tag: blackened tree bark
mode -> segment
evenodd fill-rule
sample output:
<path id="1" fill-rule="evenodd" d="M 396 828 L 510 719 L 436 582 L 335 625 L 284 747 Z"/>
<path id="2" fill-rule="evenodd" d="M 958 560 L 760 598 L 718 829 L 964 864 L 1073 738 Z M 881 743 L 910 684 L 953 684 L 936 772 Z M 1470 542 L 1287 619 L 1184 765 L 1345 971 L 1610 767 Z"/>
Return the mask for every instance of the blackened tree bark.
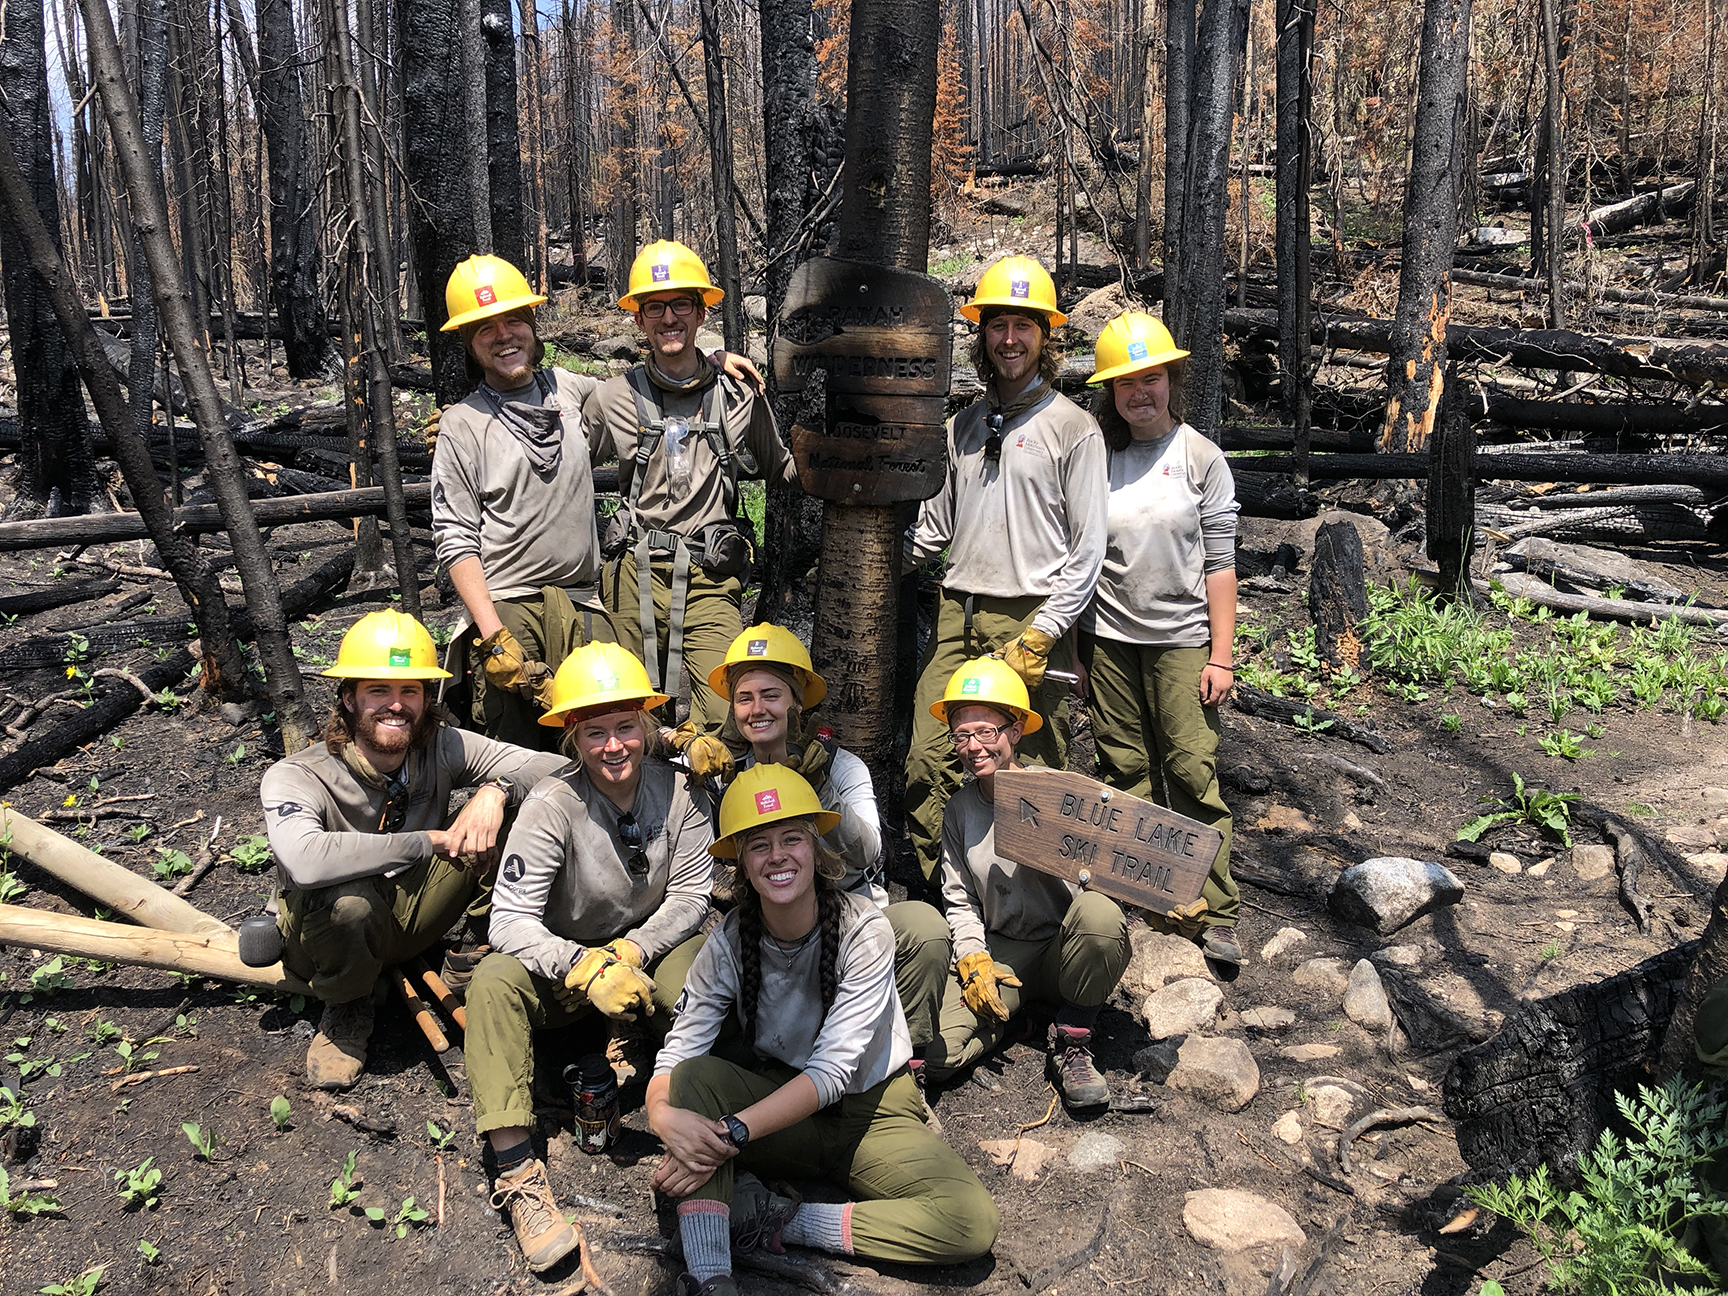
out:
<path id="1" fill-rule="evenodd" d="M 53 313 L 40 278 L 18 241 L 18 232 L 9 218 L 0 217 L 0 260 L 22 438 L 17 498 L 5 513 L 8 520 L 87 512 L 96 488 L 85 405 L 67 339 Z M 45 48 L 44 0 L 20 0 L 7 8 L 0 34 L 0 123 L 11 142 L 29 192 L 59 255 L 60 218 Z"/>
<path id="2" fill-rule="evenodd" d="M 336 369 L 336 356 L 320 292 L 318 235 L 322 222 L 322 205 L 309 151 L 308 126 L 301 80 L 302 60 L 295 31 L 293 0 L 258 0 L 259 109 L 268 155 L 270 218 L 270 296 L 280 324 L 288 373 L 295 379 L 330 377 Z M 160 129 L 152 136 L 146 123 L 147 138 L 160 139 Z"/>
<path id="3" fill-rule="evenodd" d="M 611 112 L 611 150 L 618 169 L 609 251 L 611 286 L 615 297 L 625 292 L 630 268 L 635 257 L 639 212 L 638 194 L 640 179 L 638 128 L 640 113 L 640 74 L 633 59 L 637 51 L 635 4 L 630 0 L 612 0 L 613 41 L 612 62 L 615 75 L 619 76 L 616 104 Z"/>
<path id="4" fill-rule="evenodd" d="M 1191 351 L 1187 384 L 1188 422 L 1216 441 L 1221 419 L 1224 367 L 1223 326 L 1226 264 L 1225 220 L 1228 207 L 1228 172 L 1237 73 L 1247 37 L 1248 0 L 1207 0 L 1197 28 L 1193 81 L 1193 104 L 1186 161 L 1189 174 L 1182 217 L 1178 328 L 1172 330 L 1178 343 Z"/>
<path id="5" fill-rule="evenodd" d="M 721 303 L 724 340 L 729 351 L 737 353 L 745 350 L 745 334 L 738 266 L 736 220 L 732 194 L 734 186 L 734 164 L 724 71 L 724 57 L 717 0 L 699 0 L 708 108 L 710 157 L 719 279 L 727 294 Z"/>
<path id="6" fill-rule="evenodd" d="M 477 250 L 476 205 L 471 200 L 466 97 L 452 91 L 462 73 L 460 38 L 460 0 L 406 0 L 397 7 L 403 62 L 406 168 L 416 199 L 407 204 L 416 275 L 422 288 L 437 401 L 444 405 L 460 399 L 470 391 L 459 335 L 439 331 L 447 318 L 444 288 L 456 265 Z"/>
<path id="7" fill-rule="evenodd" d="M 482 28 L 483 0 L 458 0 L 456 29 L 453 34 L 459 42 L 460 60 L 458 64 L 460 93 L 463 128 L 463 150 L 459 158 L 468 178 L 467 191 L 476 205 L 473 217 L 473 253 L 488 254 L 494 252 L 494 234 L 491 227 L 490 180 L 490 150 L 488 142 L 487 100 L 487 62 L 486 41 Z M 404 25 L 409 21 L 406 15 L 413 5 L 402 5 Z"/>
<path id="8" fill-rule="evenodd" d="M 1164 271 L 1164 321 L 1173 333 L 1181 334 L 1183 302 L 1180 286 L 1183 239 L 1183 218 L 1188 169 L 1188 143 L 1196 13 L 1195 0 L 1166 0 L 1166 50 L 1164 143 L 1165 149 L 1164 227 L 1162 251 Z"/>
<path id="9" fill-rule="evenodd" d="M 1135 235 L 1135 258 L 1138 269 L 1148 269 L 1150 264 L 1151 190 L 1152 165 L 1158 134 L 1153 128 L 1151 116 L 1156 90 L 1158 62 L 1152 55 L 1152 37 L 1144 38 L 1142 55 L 1143 75 L 1140 91 L 1141 142 L 1136 182 Z"/>
<path id="10" fill-rule="evenodd" d="M 1426 508 L 1426 545 L 1428 556 L 1439 565 L 1437 592 L 1442 601 L 1476 605 L 1469 571 L 1475 521 L 1473 463 L 1476 441 L 1469 408 L 1476 403 L 1458 380 L 1454 367 L 1447 372 L 1446 389 L 1433 439 Z"/>
<path id="11" fill-rule="evenodd" d="M 1564 259 L 1565 231 L 1565 201 L 1568 167 L 1564 129 L 1564 103 L 1561 76 L 1561 37 L 1560 0 L 1538 0 L 1545 88 L 1543 119 L 1543 136 L 1546 165 L 1540 169 L 1543 196 L 1546 202 L 1546 238 L 1543 248 L 1543 269 L 1548 282 L 1548 327 L 1558 329 L 1566 327 Z"/>
<path id="12" fill-rule="evenodd" d="M 585 242 L 586 220 L 585 182 L 583 174 L 583 162 L 587 149 L 587 120 L 582 108 L 575 27 L 569 0 L 562 0 L 562 47 L 569 134 L 565 142 L 567 161 L 567 215 L 570 231 L 570 244 L 576 285 L 583 290 L 588 286 L 588 271 Z"/>
<path id="13" fill-rule="evenodd" d="M 1446 334 L 1450 302 L 1450 276 L 1456 240 L 1464 143 L 1467 133 L 1467 71 L 1472 0 L 1425 0 L 1411 166 L 1406 197 L 1400 288 L 1387 372 L 1389 399 L 1380 447 L 1387 452 L 1420 452 L 1427 447 L 1440 408 L 1446 360 Z"/>
<path id="14" fill-rule="evenodd" d="M 929 243 L 931 151 L 941 25 L 940 7 L 925 0 L 854 0 L 850 17 L 844 198 L 833 247 L 835 256 L 919 271 L 926 270 Z M 837 681 L 835 726 L 841 742 L 864 758 L 879 788 L 900 786 L 889 774 L 900 710 L 880 704 L 895 697 L 895 670 L 899 644 L 898 591 L 903 519 L 894 507 L 848 506 L 825 502 L 820 578 L 812 647 L 816 667 Z"/>
<path id="15" fill-rule="evenodd" d="M 493 252 L 520 269 L 526 264 L 526 250 L 516 72 L 516 45 L 510 0 L 482 0 L 482 27 L 485 38 L 486 131 Z"/>
<path id="16" fill-rule="evenodd" d="M 1279 0 L 1276 12 L 1276 244 L 1280 323 L 1279 362 L 1284 405 L 1293 425 L 1297 484 L 1306 484 L 1311 404 L 1309 349 L 1311 302 L 1311 227 L 1309 201 L 1312 160 L 1312 55 L 1315 15 L 1313 0 Z"/>

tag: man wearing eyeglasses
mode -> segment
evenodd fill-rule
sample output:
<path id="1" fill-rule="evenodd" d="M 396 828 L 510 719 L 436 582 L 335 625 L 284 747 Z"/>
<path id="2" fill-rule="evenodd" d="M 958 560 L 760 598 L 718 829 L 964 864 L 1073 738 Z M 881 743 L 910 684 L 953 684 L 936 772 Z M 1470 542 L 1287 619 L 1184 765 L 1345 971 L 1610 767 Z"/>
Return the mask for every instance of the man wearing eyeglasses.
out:
<path id="1" fill-rule="evenodd" d="M 1107 453 L 1098 425 L 1088 412 L 1053 389 L 1059 361 L 1050 338 L 1051 328 L 1065 323 L 1050 275 L 1030 257 L 1008 256 L 988 268 L 961 314 L 980 325 L 971 356 L 986 394 L 949 421 L 947 475 L 942 491 L 924 503 L 905 543 L 905 562 L 912 567 L 949 550 L 939 609 L 923 658 L 916 696 L 905 805 L 911 838 L 925 879 L 933 879 L 940 860 L 943 808 L 962 780 L 945 728 L 929 711 L 952 673 L 969 658 L 996 653 L 1024 680 L 1041 723 L 1021 742 L 1020 758 L 1054 768 L 1064 768 L 1069 738 L 1068 684 L 1045 679 L 1046 669 L 1072 670 L 1071 628 L 1092 598 L 1103 560 L 1108 496 Z"/>
<path id="2" fill-rule="evenodd" d="M 678 242 L 653 242 L 637 256 L 620 308 L 632 312 L 649 348 L 648 360 L 601 384 L 583 410 L 595 463 L 617 454 L 624 505 L 603 537 L 607 561 L 602 593 L 620 642 L 643 658 L 655 689 L 689 701 L 689 719 L 673 741 L 701 776 L 715 771 L 698 760 L 726 720 L 729 704 L 710 689 L 707 678 L 741 630 L 742 578 L 753 556 L 750 524 L 738 517 L 739 478 L 756 475 L 772 486 L 798 487 L 796 468 L 758 391 L 713 371 L 697 350 L 696 339 L 709 309 L 725 296 L 694 252 Z"/>
<path id="3" fill-rule="evenodd" d="M 380 611 L 364 616 L 343 638 L 336 665 L 323 673 L 341 681 L 322 742 L 279 761 L 264 775 L 260 791 L 267 833 L 282 878 L 277 903 L 286 967 L 308 980 L 325 1007 L 307 1056 L 307 1079 L 315 1089 L 351 1088 L 363 1072 L 373 1021 L 373 995 L 383 968 L 419 956 L 467 914 L 465 941 L 477 949 L 446 962 L 446 977 L 458 991 L 483 953 L 487 914 L 505 809 L 522 801 L 537 782 L 565 767 L 564 758 L 499 742 L 445 724 L 446 713 L 427 696 L 427 683 L 444 677 L 431 636 L 417 620 L 400 612 Z M 449 812 L 453 792 L 476 789 L 453 820 Z"/>

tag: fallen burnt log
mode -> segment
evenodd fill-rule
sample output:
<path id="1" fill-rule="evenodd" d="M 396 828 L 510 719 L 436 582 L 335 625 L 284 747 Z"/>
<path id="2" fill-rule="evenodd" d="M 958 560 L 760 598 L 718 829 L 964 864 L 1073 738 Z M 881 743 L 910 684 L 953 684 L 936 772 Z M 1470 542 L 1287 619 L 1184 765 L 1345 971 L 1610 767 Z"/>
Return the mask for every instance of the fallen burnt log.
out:
<path id="1" fill-rule="evenodd" d="M 1450 324 L 1446 336 L 1449 359 L 1463 362 L 1476 361 L 1555 371 L 1596 372 L 1624 378 L 1678 382 L 1695 386 L 1728 386 L 1728 345 L 1664 337 L 1634 337 L 1580 333 L 1568 330 L 1522 329 Z M 1382 319 L 1315 315 L 1310 340 L 1317 345 L 1390 354 L 1393 322 Z M 1231 338 L 1277 339 L 1277 310 L 1250 308 L 1226 310 L 1223 329 Z"/>
<path id="2" fill-rule="evenodd" d="M 1626 600 L 1567 593 L 1555 589 L 1541 579 L 1522 572 L 1506 572 L 1496 578 L 1498 584 L 1513 597 L 1527 599 L 1534 604 L 1570 614 L 1580 612 L 1592 617 L 1644 625 L 1655 625 L 1669 620 L 1712 629 L 1728 626 L 1728 611 Z M 1474 579 L 1473 588 L 1485 595 L 1491 593 L 1490 582 Z"/>
<path id="3" fill-rule="evenodd" d="M 1357 723 L 1335 713 L 1316 708 L 1306 703 L 1278 697 L 1248 685 L 1237 685 L 1231 692 L 1231 700 L 1235 709 L 1249 715 L 1293 725 L 1299 716 L 1311 732 L 1329 734 L 1363 746 L 1378 754 L 1386 754 L 1392 750 L 1390 742 L 1370 726 Z"/>
<path id="4" fill-rule="evenodd" d="M 65 583 L 41 590 L 20 594 L 0 597 L 0 616 L 11 617 L 53 609 L 71 604 L 96 600 L 113 593 L 119 588 L 119 581 L 97 581 Z"/>
<path id="5" fill-rule="evenodd" d="M 1502 506 L 1479 504 L 1475 520 L 1479 528 L 1493 530 L 1498 538 L 1513 541 L 1539 536 L 1560 540 L 1628 545 L 1665 541 L 1696 542 L 1711 539 L 1711 527 L 1696 511 L 1675 503 L 1639 503 L 1598 508 L 1551 511 L 1535 517 Z"/>
<path id="6" fill-rule="evenodd" d="M 1285 519 L 1300 519 L 1315 516 L 1320 510 L 1319 501 L 1306 489 L 1295 485 L 1290 477 L 1278 474 L 1252 471 L 1235 471 L 1233 475 L 1237 502 L 1242 514 L 1249 516 Z"/>
<path id="7" fill-rule="evenodd" d="M 1660 294 L 1649 291 L 1590 285 L 1573 279 L 1564 284 L 1565 293 L 1582 297 L 1593 295 L 1609 302 L 1672 310 L 1728 312 L 1728 298 L 1698 295 L 1680 295 Z M 1454 269 L 1450 275 L 1454 282 L 1493 289 L 1499 288 L 1531 293 L 1546 293 L 1546 280 L 1527 276 Z"/>
<path id="8" fill-rule="evenodd" d="M 1728 493 L 1728 456 L 1668 454 L 1645 455 L 1520 453 L 1516 454 L 1486 454 L 1480 451 L 1472 459 L 1471 475 L 1477 480 L 1663 485 L 1682 484 Z M 1308 461 L 1311 479 L 1372 479 L 1427 478 L 1429 471 L 1428 454 L 1313 454 Z M 1233 470 L 1287 473 L 1294 470 L 1294 456 L 1277 454 L 1253 457 L 1227 456 Z"/>
<path id="9" fill-rule="evenodd" d="M 1649 1084 L 1667 1026 L 1698 943 L 1693 941 L 1658 955 L 1618 975 L 1575 987 L 1521 1007 L 1494 1038 L 1459 1055 L 1443 1079 L 1444 1113 L 1452 1122 L 1464 1161 L 1487 1179 L 1527 1173 L 1542 1163 L 1565 1185 L 1577 1182 L 1576 1159 L 1595 1144 L 1602 1129 L 1620 1124 L 1613 1095 L 1633 1092 L 1639 1083 Z"/>
<path id="10" fill-rule="evenodd" d="M 1584 216 L 1577 227 L 1566 232 L 1570 238 L 1588 237 L 1595 238 L 1628 230 L 1638 225 L 1660 220 L 1667 215 L 1679 215 L 1690 209 L 1696 193 L 1696 182 L 1689 180 L 1674 185 L 1636 195 L 1626 199 L 1592 209 Z"/>
<path id="11" fill-rule="evenodd" d="M 1521 496 L 1514 497 L 1518 505 L 1548 511 L 1617 507 L 1628 504 L 1669 503 L 1702 508 L 1718 498 L 1695 486 L 1681 485 L 1651 485 L 1622 487 L 1574 493 Z"/>

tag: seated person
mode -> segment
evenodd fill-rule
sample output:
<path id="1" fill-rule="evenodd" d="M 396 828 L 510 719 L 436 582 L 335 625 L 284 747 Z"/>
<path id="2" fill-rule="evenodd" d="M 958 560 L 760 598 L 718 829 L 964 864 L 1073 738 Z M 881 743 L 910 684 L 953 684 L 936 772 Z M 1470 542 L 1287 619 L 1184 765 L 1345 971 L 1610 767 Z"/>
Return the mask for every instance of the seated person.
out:
<path id="1" fill-rule="evenodd" d="M 478 1133 L 487 1136 L 499 1164 L 493 1204 L 509 1212 L 517 1241 L 531 1270 L 541 1272 L 562 1260 L 578 1243 L 553 1196 L 544 1165 L 532 1153 L 533 1030 L 562 1028 L 597 1011 L 611 1020 L 613 1031 L 643 1015 L 666 1023 L 703 940 L 697 933 L 710 905 L 712 825 L 705 801 L 673 766 L 648 754 L 656 729 L 646 712 L 668 700 L 651 688 L 642 663 L 615 643 L 589 643 L 567 656 L 554 676 L 550 706 L 539 722 L 563 728 L 565 751 L 578 763 L 535 787 L 521 808 L 499 876 L 492 919 L 492 953 L 478 965 L 467 995 L 466 1058 Z"/>
<path id="2" fill-rule="evenodd" d="M 1082 1109 L 1107 1105 L 1111 1094 L 1089 1051 L 1098 1011 L 1125 971 L 1131 955 L 1125 914 L 1111 898 L 999 857 L 994 848 L 994 776 L 999 770 L 1023 768 L 1014 750 L 1022 735 L 1042 724 L 1018 675 L 995 657 L 967 661 L 950 679 L 942 699 L 929 708 L 948 727 L 953 746 L 971 780 L 949 800 L 944 812 L 941 849 L 943 893 L 954 944 L 957 976 L 946 988 L 939 1018 L 939 1036 L 929 1052 L 931 1079 L 941 1079 L 975 1062 L 1000 1042 L 1010 1020 L 1028 998 L 1055 1007 L 1055 1018 L 1048 1031 L 1048 1070 L 1067 1107 Z"/>
<path id="3" fill-rule="evenodd" d="M 468 945 L 485 940 L 486 915 L 505 807 L 520 802 L 533 784 L 566 764 L 558 755 L 532 752 L 446 725 L 444 712 L 427 697 L 425 682 L 446 678 L 429 633 L 416 619 L 391 610 L 363 616 L 343 637 L 336 665 L 323 674 L 343 681 L 321 742 L 279 761 L 265 773 L 260 790 L 269 841 L 280 869 L 279 923 L 288 970 L 307 979 L 326 1007 L 307 1055 L 307 1080 L 316 1089 L 347 1089 L 362 1075 L 374 1021 L 373 994 L 383 967 L 416 957 L 438 941 L 466 911 Z M 456 989 L 465 983 L 470 953 L 446 964 L 445 975 Z M 477 790 L 452 822 L 448 814 L 451 793 L 465 787 Z"/>
<path id="4" fill-rule="evenodd" d="M 716 857 L 736 860 L 738 904 L 697 957 L 647 1093 L 648 1124 L 667 1148 L 652 1185 L 679 1201 L 680 1231 L 688 1272 L 679 1279 L 682 1296 L 734 1296 L 731 1251 L 792 1244 L 904 1263 L 939 1264 L 970 1260 L 990 1250 L 1000 1223 L 994 1201 L 958 1153 L 925 1126 L 922 1096 L 907 1067 L 912 1048 L 894 985 L 893 935 L 885 915 L 867 896 L 838 889 L 843 864 L 821 840 L 839 822 L 798 774 L 780 765 L 758 765 L 738 775 L 721 804 L 721 839 L 710 848 Z M 839 1204 L 794 1203 L 769 1192 L 755 1175 L 807 1178 L 818 1174 L 845 1186 L 855 1199 Z M 728 1051 L 744 1062 L 709 1054 L 729 1021 L 743 1029 Z"/>
<path id="5" fill-rule="evenodd" d="M 748 628 L 731 645 L 724 660 L 708 677 L 709 688 L 730 705 L 730 725 L 748 746 L 736 762 L 721 739 L 701 733 L 687 723 L 672 740 L 684 750 L 694 773 L 729 784 L 737 767 L 782 763 L 798 770 L 816 792 L 824 809 L 840 815 L 838 825 L 822 839 L 845 864 L 840 889 L 867 896 L 885 911 L 895 935 L 895 980 L 912 1039 L 914 1076 L 921 1078 L 925 1052 L 932 1039 L 943 988 L 948 978 L 952 954 L 948 926 L 934 906 L 914 900 L 892 904 L 884 883 L 882 830 L 870 771 L 859 756 L 819 736 L 812 721 L 806 729 L 806 713 L 822 701 L 828 690 L 802 642 L 787 628 L 765 623 Z"/>

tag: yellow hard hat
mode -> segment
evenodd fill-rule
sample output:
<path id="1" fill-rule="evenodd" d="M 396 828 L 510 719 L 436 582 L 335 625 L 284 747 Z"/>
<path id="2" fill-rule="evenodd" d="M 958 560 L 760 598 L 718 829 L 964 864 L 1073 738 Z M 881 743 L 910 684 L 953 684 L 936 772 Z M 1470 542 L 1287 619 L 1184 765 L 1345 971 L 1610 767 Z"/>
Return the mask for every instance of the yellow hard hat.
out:
<path id="1" fill-rule="evenodd" d="M 731 667 L 774 664 L 790 668 L 802 687 L 801 706 L 808 711 L 823 701 L 827 691 L 826 683 L 814 669 L 809 652 L 797 636 L 783 627 L 769 623 L 761 623 L 748 628 L 733 640 L 722 663 L 714 668 L 708 676 L 709 688 L 724 698 L 731 694 Z"/>
<path id="2" fill-rule="evenodd" d="M 321 672 L 324 676 L 345 679 L 400 679 L 439 680 L 449 678 L 451 674 L 439 667 L 436 645 L 427 629 L 411 615 L 391 610 L 382 610 L 365 615 L 349 629 L 342 639 L 335 665 Z"/>
<path id="3" fill-rule="evenodd" d="M 930 705 L 929 712 L 946 725 L 949 706 L 986 705 L 1014 714 L 1024 721 L 1024 734 L 1029 735 L 1043 727 L 1043 719 L 1031 707 L 1027 688 L 1020 676 L 997 657 L 985 656 L 964 663 L 949 679 L 942 699 Z"/>
<path id="4" fill-rule="evenodd" d="M 631 268 L 627 293 L 617 303 L 621 309 L 633 312 L 639 309 L 640 297 L 660 292 L 686 289 L 699 291 L 705 306 L 712 307 L 723 299 L 725 291 L 713 285 L 706 264 L 689 247 L 676 241 L 662 240 L 647 245 L 636 257 Z"/>
<path id="5" fill-rule="evenodd" d="M 806 817 L 814 819 L 817 835 L 825 835 L 839 824 L 842 815 L 822 808 L 819 798 L 808 782 L 796 771 L 779 764 L 755 764 L 736 776 L 724 795 L 720 810 L 720 835 L 709 847 L 710 854 L 716 858 L 737 859 L 739 837 L 756 828 L 787 819 Z"/>
<path id="6" fill-rule="evenodd" d="M 1087 381 L 1091 384 L 1100 384 L 1114 378 L 1155 368 L 1187 356 L 1189 352 L 1177 347 L 1170 332 L 1160 320 L 1143 312 L 1129 310 L 1111 319 L 1102 330 L 1095 347 L 1095 371 Z"/>
<path id="7" fill-rule="evenodd" d="M 973 322 L 979 322 L 982 308 L 995 306 L 1040 312 L 1046 316 L 1051 328 L 1065 323 L 1068 317 L 1057 308 L 1055 285 L 1049 273 L 1034 258 L 1016 255 L 1006 257 L 991 265 L 980 278 L 975 295 L 969 302 L 959 308 L 962 315 Z"/>
<path id="8" fill-rule="evenodd" d="M 547 297 L 534 293 L 522 273 L 508 261 L 492 255 L 473 255 L 458 265 L 448 280 L 445 292 L 448 317 L 440 331 L 454 331 L 465 325 L 525 307 L 533 307 L 548 301 Z"/>
<path id="9" fill-rule="evenodd" d="M 654 691 L 642 662 L 625 648 L 613 643 L 592 642 L 572 651 L 559 666 L 553 679 L 552 706 L 539 717 L 539 724 L 562 728 L 569 713 L 611 703 L 636 702 L 645 710 L 652 710 L 665 704 L 670 698 Z"/>

